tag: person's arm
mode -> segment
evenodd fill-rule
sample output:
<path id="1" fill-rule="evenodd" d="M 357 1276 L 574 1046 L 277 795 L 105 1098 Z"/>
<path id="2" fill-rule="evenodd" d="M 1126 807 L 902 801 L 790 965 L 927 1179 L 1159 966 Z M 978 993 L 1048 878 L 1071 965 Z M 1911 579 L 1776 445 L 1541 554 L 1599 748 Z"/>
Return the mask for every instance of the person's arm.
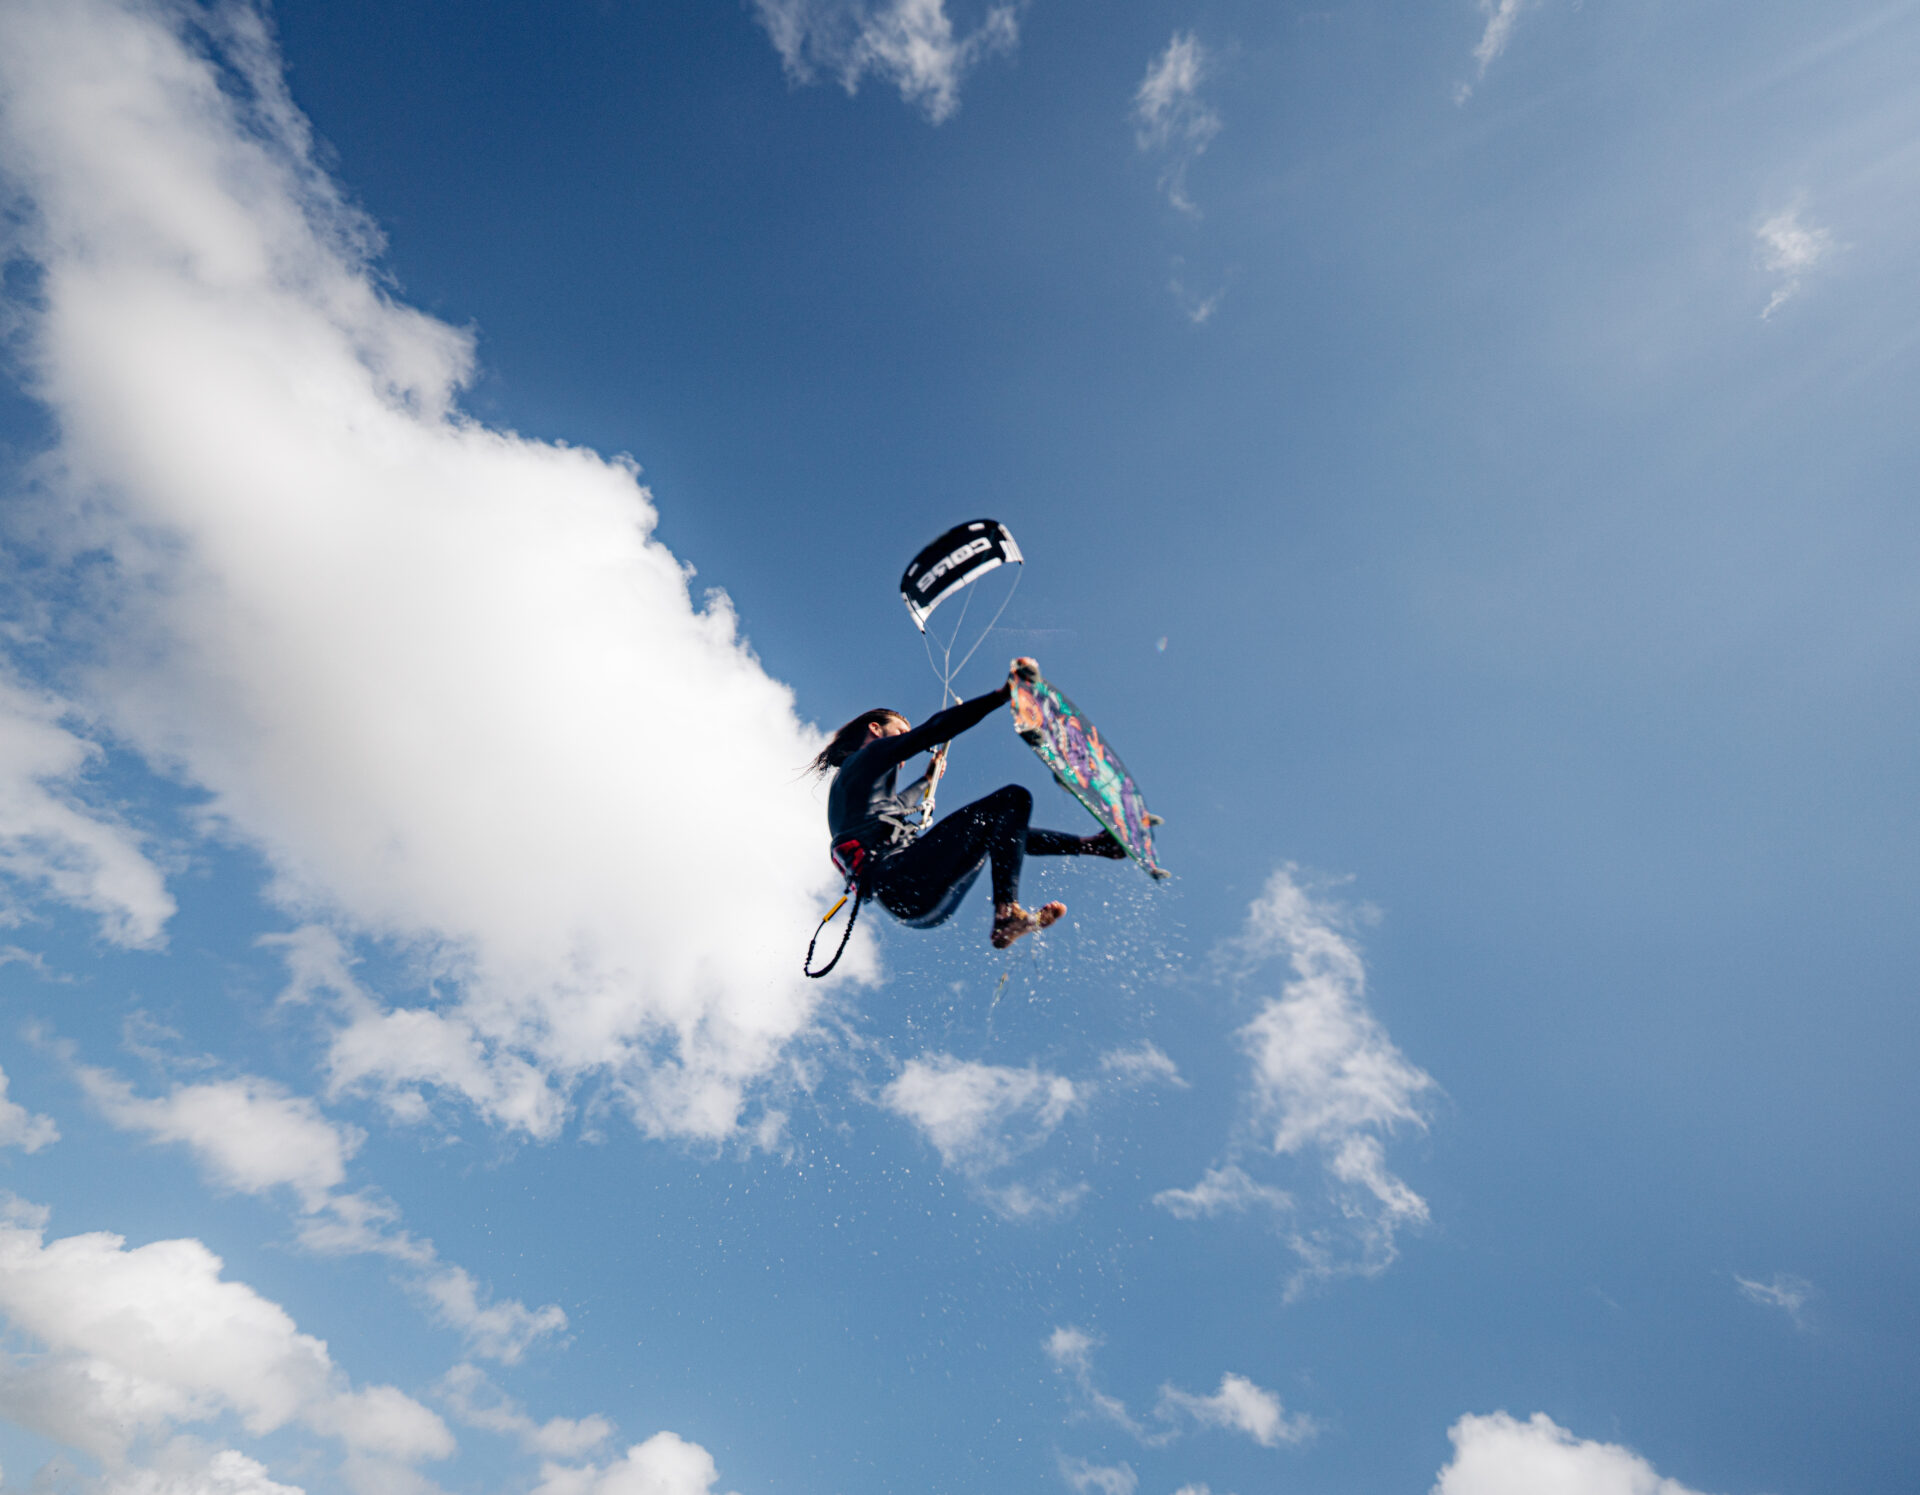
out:
<path id="1" fill-rule="evenodd" d="M 1010 685 L 1003 685 L 999 689 L 938 712 L 919 726 L 903 734 L 878 739 L 860 751 L 874 756 L 870 760 L 881 766 L 891 766 L 949 740 L 980 722 L 1010 698 Z"/>
<path id="2" fill-rule="evenodd" d="M 915 752 L 950 740 L 982 721 L 1010 699 L 1012 685 L 1008 683 L 993 691 L 938 712 L 919 727 L 902 736 L 918 739 Z"/>

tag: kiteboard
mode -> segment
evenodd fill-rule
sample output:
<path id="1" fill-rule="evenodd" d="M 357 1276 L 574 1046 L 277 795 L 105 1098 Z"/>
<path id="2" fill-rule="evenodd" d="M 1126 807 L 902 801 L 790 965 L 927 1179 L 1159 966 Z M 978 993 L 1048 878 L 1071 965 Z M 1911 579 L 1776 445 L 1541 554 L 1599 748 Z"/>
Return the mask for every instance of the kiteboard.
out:
<path id="1" fill-rule="evenodd" d="M 1151 829 L 1159 820 L 1147 811 L 1144 798 L 1116 753 L 1068 697 L 1036 673 L 1015 672 L 1011 677 L 1011 706 L 1017 732 L 1031 746 L 1065 789 L 1076 797 L 1127 852 L 1158 880 L 1169 875 L 1154 859 Z"/>

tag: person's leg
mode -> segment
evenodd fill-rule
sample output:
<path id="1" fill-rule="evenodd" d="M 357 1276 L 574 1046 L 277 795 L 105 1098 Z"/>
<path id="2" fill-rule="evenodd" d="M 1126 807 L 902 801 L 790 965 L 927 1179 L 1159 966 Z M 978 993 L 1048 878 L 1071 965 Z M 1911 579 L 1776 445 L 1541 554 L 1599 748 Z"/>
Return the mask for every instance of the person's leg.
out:
<path id="1" fill-rule="evenodd" d="M 964 809 L 980 815 L 986 825 L 986 845 L 991 861 L 992 888 L 996 909 L 1017 904 L 1019 880 L 1028 840 L 1028 826 L 1033 804 L 1031 792 L 1019 785 L 1007 785 Z"/>
<path id="2" fill-rule="evenodd" d="M 1048 927 L 1066 913 L 1064 902 L 1052 901 L 1030 912 L 1018 904 L 1018 885 L 1023 859 L 1034 838 L 1028 826 L 1032 808 L 1032 794 L 1022 786 L 1008 785 L 973 805 L 991 818 L 987 844 L 991 860 L 995 908 L 991 942 L 997 948 L 1005 948 L 1030 932 Z M 1041 839 L 1052 855 L 1055 833 L 1042 832 Z"/>
<path id="3" fill-rule="evenodd" d="M 948 813 L 910 846 L 883 861 L 875 874 L 874 895 L 890 913 L 908 923 L 940 923 L 936 913 L 963 882 L 970 884 L 983 861 L 992 860 L 995 904 L 1013 901 L 1002 893 L 1009 885 L 1017 896 L 1020 851 L 1024 849 L 1025 820 L 1031 809 L 1031 794 L 1015 785 Z"/>
<path id="4" fill-rule="evenodd" d="M 1027 855 L 1090 855 L 1119 859 L 1127 855 L 1126 849 L 1108 833 L 1103 831 L 1084 837 L 1044 829 L 1030 828 L 1027 833 L 1025 848 Z"/>
<path id="5" fill-rule="evenodd" d="M 930 925 L 941 922 L 978 871 L 983 857 L 991 864 L 994 905 L 993 944 L 1003 948 L 1030 931 L 1048 926 L 1065 913 L 1064 903 L 1054 902 L 1030 913 L 1017 903 L 1020 868 L 1027 846 L 1032 794 L 1022 786 L 1010 785 L 947 815 L 908 848 L 886 859 L 875 873 L 874 896 L 896 917 L 909 924 Z"/>

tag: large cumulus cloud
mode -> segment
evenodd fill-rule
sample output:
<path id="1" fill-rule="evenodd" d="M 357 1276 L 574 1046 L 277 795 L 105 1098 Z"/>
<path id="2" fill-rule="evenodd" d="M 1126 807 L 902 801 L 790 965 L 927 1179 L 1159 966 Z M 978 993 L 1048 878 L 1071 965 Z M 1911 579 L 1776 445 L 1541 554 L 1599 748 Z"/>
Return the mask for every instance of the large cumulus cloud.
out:
<path id="1" fill-rule="evenodd" d="M 456 406 L 474 357 L 470 335 L 401 304 L 376 272 L 377 235 L 324 174 L 258 12 L 147 0 L 15 0 L 0 10 L 0 140 L 15 262 L 32 267 L 14 313 L 26 387 L 49 408 L 60 435 L 16 499 L 58 580 L 45 599 L 63 687 L 113 739 L 208 796 L 207 825 L 263 853 L 280 903 L 346 940 L 381 936 L 415 950 L 433 996 L 402 1006 L 353 982 L 348 955 L 305 984 L 329 1003 L 335 1071 L 411 1105 L 437 1089 L 536 1136 L 553 1133 L 583 1078 L 605 1080 L 646 1130 L 711 1138 L 728 1136 L 812 1010 L 794 955 L 823 872 L 816 807 L 794 773 L 816 742 L 785 687 L 759 667 L 723 595 L 695 596 L 688 567 L 653 538 L 655 508 L 632 463 L 483 427 Z M 126 831 L 43 798 L 41 818 L 93 871 L 80 893 L 116 921 L 116 937 L 149 942 L 171 908 Z M 70 770 L 74 747 L 57 763 L 46 750 L 19 777 L 30 784 Z M 29 718 L 48 736 L 57 706 L 38 704 Z"/>

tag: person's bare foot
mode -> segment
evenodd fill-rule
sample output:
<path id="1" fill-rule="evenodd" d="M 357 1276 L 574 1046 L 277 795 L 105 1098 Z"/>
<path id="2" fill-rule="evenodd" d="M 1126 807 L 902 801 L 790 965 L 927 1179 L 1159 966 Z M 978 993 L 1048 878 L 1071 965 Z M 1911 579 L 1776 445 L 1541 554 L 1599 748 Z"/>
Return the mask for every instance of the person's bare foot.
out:
<path id="1" fill-rule="evenodd" d="M 997 909 L 990 942 L 996 949 L 1005 949 L 1027 934 L 1049 927 L 1066 914 L 1064 902 L 1055 901 L 1048 903 L 1033 911 L 1024 910 L 1017 904 L 1000 905 Z"/>
<path id="2" fill-rule="evenodd" d="M 1129 852 L 1109 833 L 1104 831 L 1082 838 L 1082 854 L 1117 859 L 1125 859 Z"/>

